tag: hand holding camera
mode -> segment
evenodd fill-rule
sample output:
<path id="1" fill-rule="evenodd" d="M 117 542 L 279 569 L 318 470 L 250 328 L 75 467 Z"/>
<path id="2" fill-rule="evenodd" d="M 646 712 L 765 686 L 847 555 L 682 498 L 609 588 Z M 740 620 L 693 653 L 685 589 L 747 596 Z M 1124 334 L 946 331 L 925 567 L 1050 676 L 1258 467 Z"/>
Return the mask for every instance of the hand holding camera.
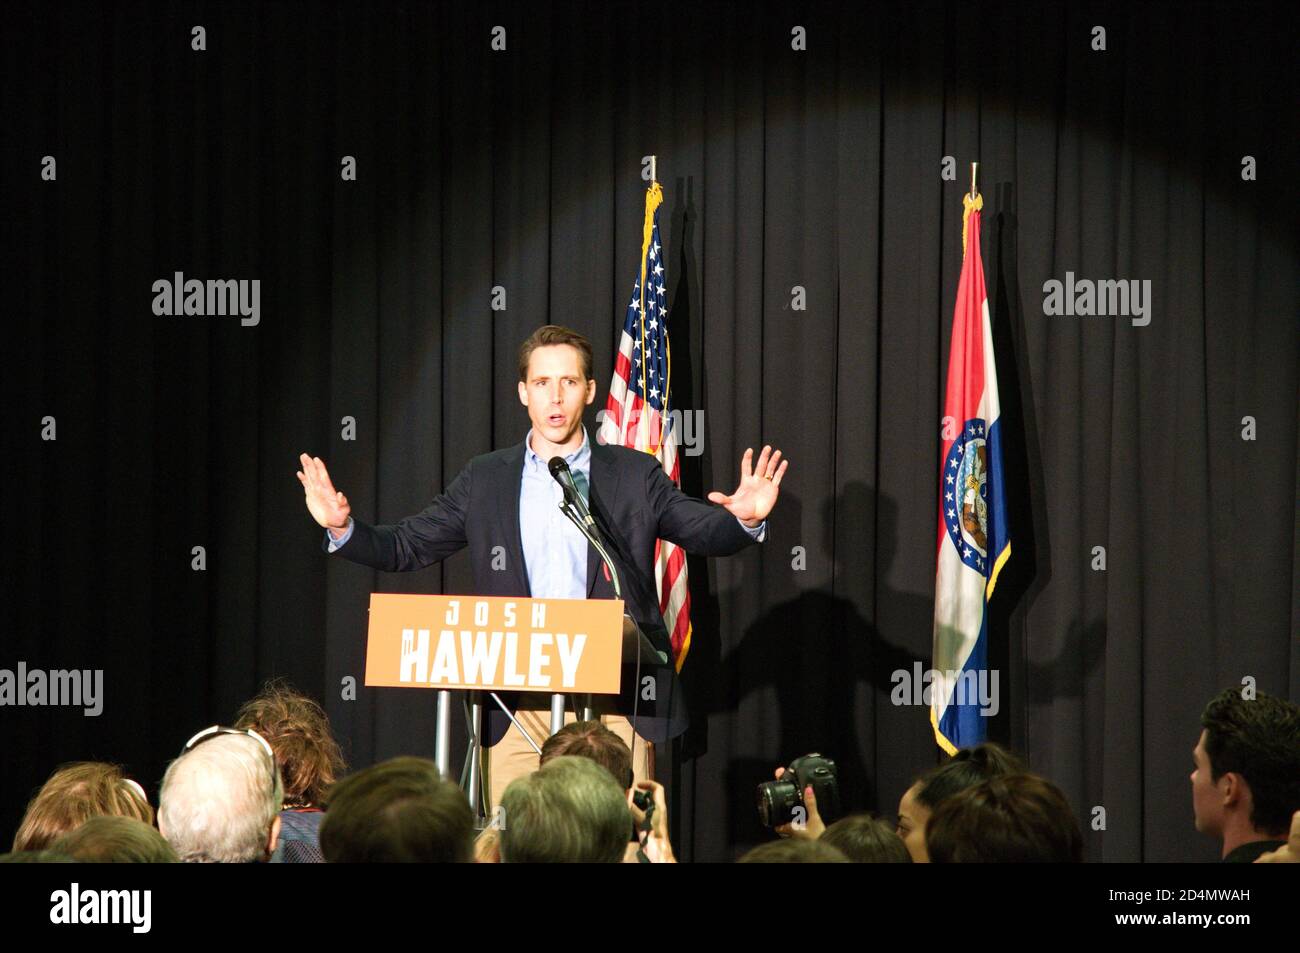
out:
<path id="1" fill-rule="evenodd" d="M 758 786 L 757 805 L 761 822 L 781 836 L 813 840 L 819 838 L 826 828 L 826 820 L 835 820 L 841 812 L 835 762 L 816 753 L 793 760 L 788 767 L 778 767 L 775 772 L 776 781 L 763 783 Z"/>
<path id="2" fill-rule="evenodd" d="M 642 851 L 651 863 L 676 863 L 669 838 L 666 800 L 663 786 L 652 780 L 640 780 L 628 791 L 628 803 Z"/>

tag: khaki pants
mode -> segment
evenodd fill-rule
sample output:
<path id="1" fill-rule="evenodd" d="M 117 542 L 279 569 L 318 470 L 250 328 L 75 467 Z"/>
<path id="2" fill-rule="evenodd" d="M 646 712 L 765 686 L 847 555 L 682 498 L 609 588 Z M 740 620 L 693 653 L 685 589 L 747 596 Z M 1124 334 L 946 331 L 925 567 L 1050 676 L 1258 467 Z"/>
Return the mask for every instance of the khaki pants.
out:
<path id="1" fill-rule="evenodd" d="M 539 769 L 539 756 L 514 724 L 497 744 L 485 749 L 484 770 L 488 785 L 488 817 L 492 813 L 509 783 L 517 778 L 526 776 Z M 607 713 L 598 715 L 600 722 L 623 739 L 632 750 L 633 776 L 636 781 L 654 778 L 654 760 L 653 745 L 633 733 L 630 722 L 622 715 Z M 538 697 L 526 695 L 514 716 L 540 748 L 550 734 L 550 708 L 540 708 Z M 574 723 L 577 716 L 570 710 L 566 710 L 565 725 Z"/>

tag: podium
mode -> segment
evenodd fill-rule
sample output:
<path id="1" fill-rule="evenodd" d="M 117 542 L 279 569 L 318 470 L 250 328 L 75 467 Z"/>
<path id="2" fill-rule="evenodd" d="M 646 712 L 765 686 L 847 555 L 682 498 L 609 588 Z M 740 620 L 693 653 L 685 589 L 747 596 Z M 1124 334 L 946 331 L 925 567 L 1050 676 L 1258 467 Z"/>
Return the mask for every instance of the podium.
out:
<path id="1" fill-rule="evenodd" d="M 478 820 L 487 818 L 483 782 L 483 718 L 486 699 L 496 703 L 540 754 L 541 742 L 531 738 L 500 697 L 499 691 L 551 693 L 551 734 L 563 727 L 566 701 L 570 696 L 583 721 L 592 718 L 593 695 L 618 695 L 623 665 L 635 665 L 639 684 L 641 666 L 663 666 L 668 660 L 624 610 L 623 600 L 563 599 L 462 595 L 371 594 L 364 685 L 428 689 L 436 691 L 435 760 L 441 776 L 450 777 L 453 693 L 463 695 L 468 747 L 460 783 Z M 636 709 L 630 718 L 635 732 Z"/>

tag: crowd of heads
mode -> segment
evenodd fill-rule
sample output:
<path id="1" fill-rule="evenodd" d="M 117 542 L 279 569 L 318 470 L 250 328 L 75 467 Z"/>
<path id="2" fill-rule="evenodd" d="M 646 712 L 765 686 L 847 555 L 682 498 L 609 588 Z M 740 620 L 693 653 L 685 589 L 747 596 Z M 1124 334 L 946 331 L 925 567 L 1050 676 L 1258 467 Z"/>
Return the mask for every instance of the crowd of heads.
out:
<path id="1" fill-rule="evenodd" d="M 654 782 L 634 780 L 631 752 L 622 738 L 598 722 L 572 722 L 544 742 L 538 770 L 510 782 L 487 825 L 477 822 L 463 791 L 424 757 L 398 757 L 349 774 L 322 707 L 283 683 L 274 682 L 240 709 L 234 727 L 213 726 L 193 736 L 165 770 L 156 815 L 143 788 L 112 764 L 81 762 L 60 766 L 30 801 L 4 862 L 314 862 L 347 863 L 434 862 L 570 863 L 673 862 L 664 789 Z M 899 799 L 896 824 L 867 812 L 822 821 L 812 786 L 805 791 L 806 822 L 779 826 L 780 836 L 743 853 L 741 863 L 988 863 L 1081 862 L 1085 841 L 1075 812 L 1060 789 L 996 743 L 965 748 L 916 777 Z M 1300 861 L 1300 707 L 1283 699 L 1229 689 L 1205 707 L 1190 780 L 1195 829 L 1217 840 L 1225 860 Z"/>

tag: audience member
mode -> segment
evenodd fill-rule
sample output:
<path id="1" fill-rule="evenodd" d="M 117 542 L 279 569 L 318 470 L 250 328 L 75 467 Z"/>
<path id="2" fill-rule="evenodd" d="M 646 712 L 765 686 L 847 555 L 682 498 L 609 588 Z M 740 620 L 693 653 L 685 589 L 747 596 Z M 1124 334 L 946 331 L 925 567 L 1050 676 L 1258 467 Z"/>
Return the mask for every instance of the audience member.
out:
<path id="1" fill-rule="evenodd" d="M 818 839 L 791 838 L 767 843 L 754 848 L 740 858 L 737 863 L 850 863 L 849 859 L 837 848 Z"/>
<path id="2" fill-rule="evenodd" d="M 84 863 L 176 863 L 179 859 L 175 851 L 155 828 L 137 819 L 117 816 L 100 816 L 87 820 L 75 830 L 62 835 L 51 844 L 50 850 Z"/>
<path id="3" fill-rule="evenodd" d="M 1240 688 L 1227 688 L 1209 702 L 1201 717 L 1202 732 L 1193 752 L 1194 768 L 1191 779 L 1195 829 L 1220 841 L 1222 861 L 1247 863 L 1285 846 L 1293 813 L 1300 808 L 1300 705 L 1260 692 L 1250 699 L 1243 699 Z"/>
<path id="4" fill-rule="evenodd" d="M 154 813 L 140 785 L 124 776 L 119 766 L 100 762 L 77 762 L 59 766 L 29 803 L 14 839 L 12 849 L 16 852 L 45 849 L 56 837 L 75 829 L 91 817 L 110 815 L 136 818 L 151 826 L 154 821 Z"/>
<path id="5" fill-rule="evenodd" d="M 820 842 L 839 849 L 850 861 L 857 863 L 911 863 L 912 859 L 905 845 L 892 826 L 882 819 L 864 813 L 843 818 L 831 824 L 819 838 Z"/>
<path id="6" fill-rule="evenodd" d="M 502 826 L 500 833 L 500 859 L 507 863 L 583 862 L 622 863 L 628 843 L 631 823 L 626 792 L 608 771 L 585 757 L 557 756 L 529 776 L 512 781 L 501 798 Z"/>
<path id="7" fill-rule="evenodd" d="M 897 831 L 915 863 L 929 862 L 926 847 L 926 825 L 934 810 L 949 797 L 992 778 L 1025 772 L 1025 766 L 1018 758 L 995 743 L 987 742 L 969 748 L 961 749 L 947 761 L 921 776 L 902 796 L 898 809 L 899 819 Z"/>
<path id="8" fill-rule="evenodd" d="M 281 680 L 276 680 L 267 684 L 260 693 L 240 708 L 234 727 L 254 730 L 269 742 L 279 765 L 284 786 L 284 802 L 281 808 L 279 846 L 271 861 L 287 863 L 323 863 L 319 842 L 319 828 L 322 820 L 325 791 L 346 771 L 341 749 L 331 733 L 327 714 L 318 703 Z"/>
<path id="9" fill-rule="evenodd" d="M 163 779 L 158 817 L 160 831 L 183 862 L 238 863 L 268 860 L 276 848 L 280 827 L 279 811 L 283 800 L 283 786 L 270 744 L 254 732 L 214 726 L 191 738 L 181 756 L 171 763 Z"/>
<path id="10" fill-rule="evenodd" d="M 597 720 L 568 723 L 543 743 L 539 765 L 544 765 L 561 756 L 585 757 L 604 767 L 629 794 L 628 801 L 633 822 L 641 824 L 645 817 L 632 801 L 633 768 L 631 750 L 621 737 Z M 494 824 L 482 830 L 475 843 L 475 857 L 478 862 L 500 862 L 499 825 Z M 656 823 L 649 832 L 645 832 L 646 845 L 654 854 L 657 862 L 670 862 L 671 848 L 667 846 L 666 833 L 661 836 L 660 831 L 667 829 Z M 639 862 L 638 852 L 643 846 L 636 840 L 629 840 L 625 850 L 625 861 Z M 652 785 L 643 788 L 653 794 Z"/>
<path id="11" fill-rule="evenodd" d="M 544 765 L 555 758 L 562 756 L 575 756 L 588 758 L 606 768 L 625 791 L 631 788 L 633 780 L 632 753 L 626 742 L 614 732 L 598 721 L 576 721 L 566 725 L 544 742 L 541 749 L 540 764 Z"/>
<path id="12" fill-rule="evenodd" d="M 1030 773 L 996 777 L 944 799 L 929 818 L 925 833 L 928 857 L 932 863 L 981 863 L 1082 862 L 1082 834 L 1063 793 L 1051 782 Z"/>
<path id="13" fill-rule="evenodd" d="M 468 863 L 472 858 L 474 819 L 466 799 L 457 785 L 441 777 L 433 760 L 407 756 L 394 758 L 355 773 L 337 783 L 328 795 L 328 808 L 320 829 L 320 844 L 326 863 Z"/>

